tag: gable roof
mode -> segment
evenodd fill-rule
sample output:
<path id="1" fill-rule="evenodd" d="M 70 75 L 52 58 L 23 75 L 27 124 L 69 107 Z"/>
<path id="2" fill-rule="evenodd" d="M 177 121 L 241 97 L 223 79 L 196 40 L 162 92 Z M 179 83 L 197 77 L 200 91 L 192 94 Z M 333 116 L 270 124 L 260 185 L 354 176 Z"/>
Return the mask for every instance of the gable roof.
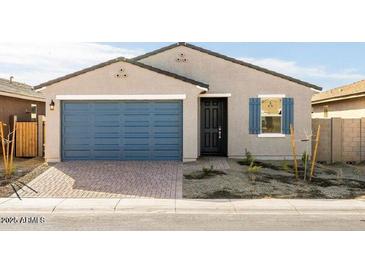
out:
<path id="1" fill-rule="evenodd" d="M 39 92 L 35 92 L 31 86 L 23 83 L 12 81 L 11 82 L 7 79 L 0 78 L 0 91 L 1 95 L 6 96 L 19 98 L 31 100 L 44 101 L 45 99 L 45 95 Z"/>
<path id="2" fill-rule="evenodd" d="M 312 104 L 317 104 L 326 102 L 331 101 L 336 101 L 348 99 L 354 97 L 365 96 L 365 80 L 361 80 L 350 84 L 332 89 L 325 92 L 320 93 L 316 94 L 312 97 Z"/>
<path id="3" fill-rule="evenodd" d="M 116 58 L 84 69 L 64 76 L 45 82 L 34 87 L 35 89 L 39 89 L 65 80 L 97 69 L 122 61 L 131 64 L 138 66 L 145 69 L 177 79 L 185 82 L 205 88 L 209 88 L 209 85 L 192 79 L 187 78 L 183 76 L 156 68 L 136 61 L 122 57 Z"/>
<path id="4" fill-rule="evenodd" d="M 234 63 L 254 69 L 259 71 L 279 77 L 296 83 L 304 86 L 318 90 L 322 90 L 322 87 L 291 77 L 271 70 L 254 65 L 225 55 L 212 51 L 184 42 L 180 42 L 173 44 L 156 50 L 131 59 L 137 61 L 144 59 L 150 56 L 155 55 L 160 53 L 174 48 L 179 46 L 183 46 L 202 52 Z"/>

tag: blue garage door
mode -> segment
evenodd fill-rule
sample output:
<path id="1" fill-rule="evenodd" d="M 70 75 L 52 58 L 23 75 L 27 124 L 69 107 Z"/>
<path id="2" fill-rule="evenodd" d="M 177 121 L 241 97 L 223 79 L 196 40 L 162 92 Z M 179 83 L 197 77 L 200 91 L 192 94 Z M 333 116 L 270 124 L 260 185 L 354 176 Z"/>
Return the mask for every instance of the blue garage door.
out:
<path id="1" fill-rule="evenodd" d="M 62 105 L 62 160 L 69 160 L 181 160 L 182 156 L 182 105 L 181 101 L 113 101 L 109 102 L 93 101 L 82 102 L 70 101 L 65 101 Z"/>

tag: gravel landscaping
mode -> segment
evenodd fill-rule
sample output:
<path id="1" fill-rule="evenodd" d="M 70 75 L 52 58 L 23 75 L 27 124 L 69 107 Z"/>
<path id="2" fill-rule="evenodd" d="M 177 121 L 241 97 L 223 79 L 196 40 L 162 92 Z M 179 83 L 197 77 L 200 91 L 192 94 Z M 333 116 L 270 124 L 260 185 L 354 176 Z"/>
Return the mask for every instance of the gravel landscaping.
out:
<path id="1" fill-rule="evenodd" d="M 8 197 L 15 193 L 13 189 L 14 186 L 17 190 L 24 187 L 24 184 L 27 184 L 35 178 L 41 174 L 49 168 L 42 158 L 33 158 L 29 159 L 25 158 L 14 158 L 14 165 L 15 169 L 13 175 L 7 178 L 4 177 L 3 168 L 3 164 L 1 161 L 0 168 L 0 197 Z"/>
<path id="2" fill-rule="evenodd" d="M 214 167 L 214 163 L 211 159 L 206 164 L 204 172 L 202 169 L 205 161 L 203 157 L 198 163 L 192 163 L 184 164 L 184 172 L 183 197 L 192 199 L 241 198 L 245 199 L 260 198 L 285 198 L 340 199 L 365 198 L 365 165 L 349 165 L 343 164 L 325 165 L 317 164 L 315 175 L 311 181 L 296 180 L 292 170 L 292 161 L 257 161 L 254 166 L 257 167 L 254 171 L 249 172 L 250 168 L 248 164 L 243 161 L 227 159 L 228 167 L 223 170 Z M 299 169 L 301 179 L 303 176 L 304 170 L 300 165 Z M 211 170 L 208 176 L 193 176 L 197 174 L 200 175 L 207 173 L 207 170 Z M 200 168 L 200 174 L 198 170 L 194 169 L 194 165 Z M 221 161 L 216 166 L 222 166 Z"/>

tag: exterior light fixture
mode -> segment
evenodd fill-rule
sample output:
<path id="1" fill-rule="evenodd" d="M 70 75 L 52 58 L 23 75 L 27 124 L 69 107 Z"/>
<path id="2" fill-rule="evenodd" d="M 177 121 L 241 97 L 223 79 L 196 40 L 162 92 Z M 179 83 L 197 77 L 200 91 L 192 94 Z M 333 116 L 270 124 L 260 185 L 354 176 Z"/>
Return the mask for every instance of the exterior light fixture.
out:
<path id="1" fill-rule="evenodd" d="M 52 99 L 50 105 L 50 110 L 53 111 L 55 106 L 55 103 Z"/>

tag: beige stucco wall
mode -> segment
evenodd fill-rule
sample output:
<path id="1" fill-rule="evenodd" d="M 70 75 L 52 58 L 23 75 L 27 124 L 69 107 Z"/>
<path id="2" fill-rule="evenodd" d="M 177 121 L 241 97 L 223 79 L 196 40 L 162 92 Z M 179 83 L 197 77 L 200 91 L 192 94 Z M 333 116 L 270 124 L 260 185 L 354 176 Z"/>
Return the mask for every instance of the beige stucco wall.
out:
<path id="1" fill-rule="evenodd" d="M 313 110 L 312 118 L 324 118 L 324 106 L 328 106 L 328 118 L 338 117 L 343 118 L 360 118 L 365 117 L 365 96 L 356 98 L 344 100 L 313 105 Z"/>
<path id="2" fill-rule="evenodd" d="M 249 117 L 248 106 L 250 97 L 256 97 L 260 94 L 284 94 L 288 97 L 294 97 L 294 122 L 296 137 L 299 140 L 305 138 L 305 132 L 311 133 L 311 98 L 314 92 L 309 88 L 287 80 L 237 64 L 225 60 L 184 46 L 180 46 L 155 55 L 150 56 L 139 61 L 147 64 L 185 76 L 195 80 L 204 82 L 209 84 L 209 93 L 231 93 L 232 95 L 228 100 L 228 157 L 242 157 L 247 149 L 258 158 L 291 158 L 290 136 L 275 138 L 264 138 L 249 134 L 248 121 Z M 300 154 L 305 150 L 306 146 L 303 142 L 297 141 L 297 148 L 298 154 Z M 180 53 L 184 54 L 188 62 L 177 62 Z"/>
<path id="3" fill-rule="evenodd" d="M 47 118 L 46 127 L 46 138 L 45 157 L 48 162 L 57 162 L 61 160 L 61 124 L 60 101 L 56 99 L 56 95 L 120 95 L 153 94 L 157 95 L 166 94 L 185 94 L 186 98 L 183 102 L 183 155 L 184 161 L 196 160 L 198 153 L 198 95 L 201 91 L 195 85 L 185 82 L 124 62 L 118 62 L 54 84 L 48 87 L 43 91 L 46 95 L 46 114 Z M 128 76 L 125 78 L 117 78 L 116 75 L 122 67 Z M 49 108 L 50 101 L 55 100 L 55 108 L 52 112 Z"/>

